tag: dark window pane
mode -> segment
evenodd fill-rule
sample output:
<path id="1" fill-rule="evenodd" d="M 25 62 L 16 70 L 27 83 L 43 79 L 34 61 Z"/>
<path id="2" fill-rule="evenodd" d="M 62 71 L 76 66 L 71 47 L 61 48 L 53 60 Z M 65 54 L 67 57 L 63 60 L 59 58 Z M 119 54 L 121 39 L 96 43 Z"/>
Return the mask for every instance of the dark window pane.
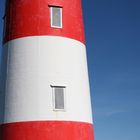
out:
<path id="1" fill-rule="evenodd" d="M 55 109 L 64 109 L 64 89 L 62 88 L 55 88 Z"/>
<path id="2" fill-rule="evenodd" d="M 62 25 L 61 21 L 62 23 L 61 18 L 61 8 L 56 7 L 52 7 L 52 17 L 51 21 L 52 19 L 51 23 L 52 21 L 52 26 L 61 27 L 62 26 L 61 23 Z"/>

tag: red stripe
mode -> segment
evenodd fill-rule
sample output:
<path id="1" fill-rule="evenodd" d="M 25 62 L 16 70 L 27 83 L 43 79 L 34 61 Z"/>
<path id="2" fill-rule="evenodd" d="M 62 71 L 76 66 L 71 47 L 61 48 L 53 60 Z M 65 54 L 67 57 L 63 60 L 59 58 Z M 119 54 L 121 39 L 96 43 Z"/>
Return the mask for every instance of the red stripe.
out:
<path id="1" fill-rule="evenodd" d="M 93 128 L 92 124 L 77 122 L 56 121 L 55 121 L 41 121 L 37 122 L 23 122 L 7 124 L 1 125 L 1 135 L 0 140 L 94 140 L 93 132 Z"/>
<path id="2" fill-rule="evenodd" d="M 27 36 L 49 35 L 58 36 L 62 36 L 70 38 L 75 39 L 84 43 L 84 37 L 83 20 L 82 15 L 81 0 L 8 0 L 8 5 L 6 9 L 7 9 L 6 16 L 7 25 L 6 34 L 4 41 L 5 42 L 14 39 Z M 49 5 L 62 6 L 63 8 L 63 28 L 61 29 L 51 28 L 50 25 L 50 16 Z"/>

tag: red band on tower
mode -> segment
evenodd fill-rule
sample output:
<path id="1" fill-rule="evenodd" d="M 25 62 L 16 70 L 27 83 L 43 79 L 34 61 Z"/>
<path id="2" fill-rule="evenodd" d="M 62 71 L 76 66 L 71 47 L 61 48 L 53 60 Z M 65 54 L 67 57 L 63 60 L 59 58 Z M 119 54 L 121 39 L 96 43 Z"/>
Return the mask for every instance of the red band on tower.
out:
<path id="1" fill-rule="evenodd" d="M 57 1 L 51 0 L 33 0 L 35 1 L 27 0 L 22 1 L 16 0 L 9 0 L 7 4 L 7 9 L 8 9 L 5 16 L 7 26 L 6 35 L 4 41 L 5 42 L 18 38 L 32 36 L 44 36 L 48 35 L 55 36 L 59 36 L 71 38 L 80 41 L 84 43 L 85 41 L 84 36 L 83 21 L 81 8 L 81 4 L 80 0 L 55 0 Z M 62 29 L 56 28 L 51 28 L 50 25 L 50 5 L 55 6 L 61 6 L 63 9 L 63 27 Z"/>
<path id="2" fill-rule="evenodd" d="M 73 122 L 54 121 L 42 122 L 44 121 L 36 122 L 22 122 L 18 123 L 6 124 L 1 126 L 2 132 L 1 138 L 5 140 L 57 140 L 55 139 L 60 140 L 93 140 L 93 129 L 92 125 L 87 123 Z"/>

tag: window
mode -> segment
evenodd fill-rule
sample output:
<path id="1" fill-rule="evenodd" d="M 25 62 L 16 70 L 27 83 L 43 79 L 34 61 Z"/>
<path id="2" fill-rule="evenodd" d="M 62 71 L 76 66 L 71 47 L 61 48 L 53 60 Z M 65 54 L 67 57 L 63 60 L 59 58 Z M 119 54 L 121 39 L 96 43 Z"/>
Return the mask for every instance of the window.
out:
<path id="1" fill-rule="evenodd" d="M 66 87 L 60 86 L 52 86 L 53 96 L 53 109 L 56 111 L 64 111 L 65 109 L 65 93 Z"/>
<path id="2" fill-rule="evenodd" d="M 57 7 L 53 6 L 55 7 L 50 7 L 51 21 L 51 27 L 60 28 L 62 28 L 62 8 L 61 7 Z"/>

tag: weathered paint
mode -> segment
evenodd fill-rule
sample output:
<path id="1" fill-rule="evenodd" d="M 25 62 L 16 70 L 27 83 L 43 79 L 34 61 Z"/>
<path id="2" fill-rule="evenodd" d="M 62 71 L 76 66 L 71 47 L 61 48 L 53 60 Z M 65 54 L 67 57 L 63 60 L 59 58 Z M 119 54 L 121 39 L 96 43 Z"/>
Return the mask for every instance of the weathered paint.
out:
<path id="1" fill-rule="evenodd" d="M 81 0 L 31 0 L 8 0 L 8 3 L 6 15 L 7 29 L 6 31 L 5 42 L 12 40 L 16 38 L 19 38 L 27 36 L 46 35 L 62 36 L 78 40 L 84 43 L 84 35 L 83 24 L 81 6 Z M 50 5 L 57 6 L 62 6 L 63 8 L 63 28 L 61 29 L 55 28 L 51 28 L 50 25 L 50 12 L 49 7 Z"/>

